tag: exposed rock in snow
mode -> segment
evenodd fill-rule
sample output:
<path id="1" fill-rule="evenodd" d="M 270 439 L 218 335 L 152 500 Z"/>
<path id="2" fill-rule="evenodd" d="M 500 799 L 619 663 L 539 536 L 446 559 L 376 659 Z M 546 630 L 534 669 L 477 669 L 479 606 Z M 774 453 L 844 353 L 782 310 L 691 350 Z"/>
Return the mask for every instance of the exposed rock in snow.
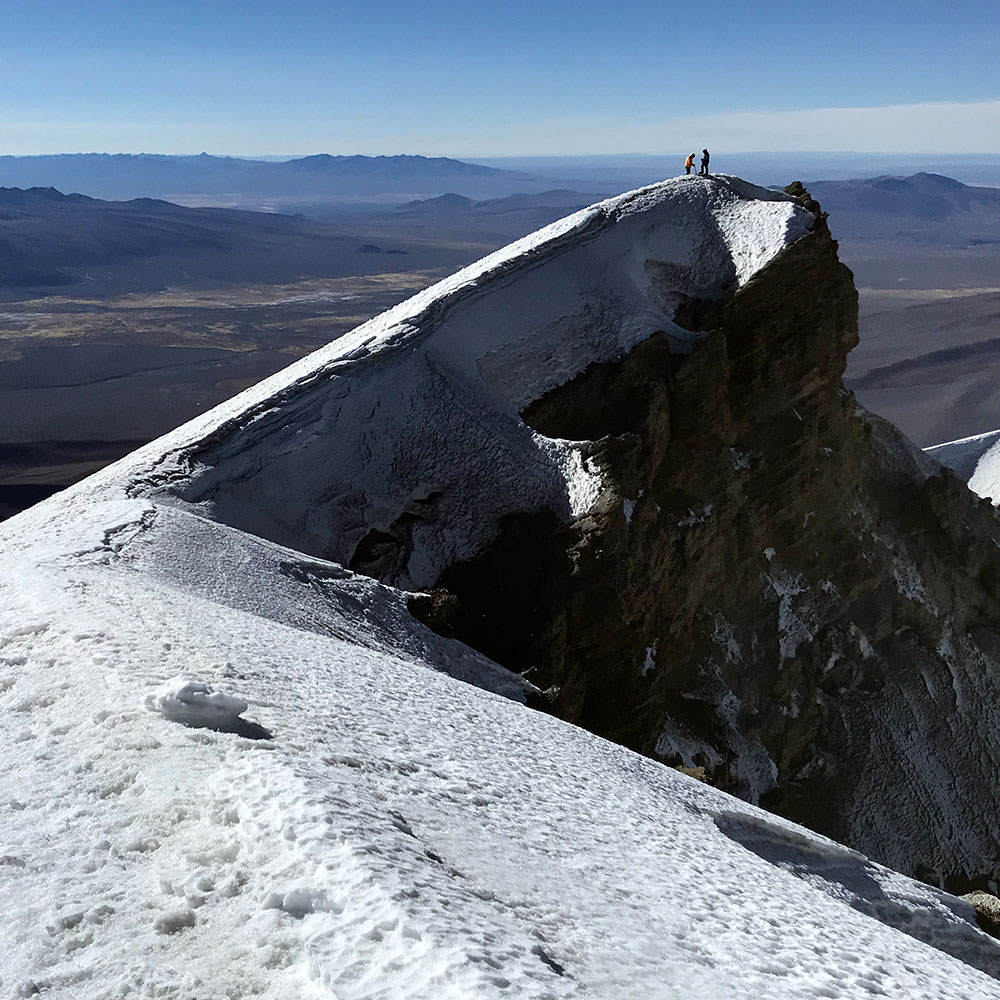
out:
<path id="1" fill-rule="evenodd" d="M 427 601 L 479 648 L 496 646 L 547 683 L 554 664 L 580 720 L 618 719 L 619 730 L 759 797 L 789 774 L 818 801 L 821 822 L 843 807 L 846 831 L 895 859 L 953 873 L 989 865 L 998 822 L 985 774 L 997 770 L 995 669 L 987 624 L 962 612 L 982 595 L 969 580 L 993 570 L 977 552 L 983 525 L 956 480 L 928 479 L 918 457 L 827 386 L 851 332 L 843 302 L 818 334 L 788 291 L 800 279 L 820 304 L 844 282 L 810 213 L 786 197 L 725 178 L 682 178 L 593 207 L 497 253 L 114 466 L 0 526 L 0 720 L 9 765 L 0 773 L 0 886 L 5 904 L 0 993 L 61 998 L 447 998 L 888 997 L 911 1000 L 1000 996 L 1000 947 L 976 926 L 973 906 L 523 703 L 538 689 L 457 639 L 433 633 L 408 614 L 406 589 L 453 581 L 486 552 L 506 589 L 497 596 L 478 570 Z M 672 321 L 676 308 L 695 299 L 778 305 L 789 299 L 777 336 L 690 331 Z M 790 599 L 828 602 L 788 660 L 779 658 L 778 574 L 804 581 Z M 882 506 L 923 504 L 913 538 L 932 527 L 933 552 L 884 529 L 885 513 L 861 488 L 874 477 Z M 899 595 L 890 560 L 909 583 L 918 578 L 948 621 L 947 642 L 928 604 Z M 278 738 L 250 741 L 233 734 L 251 697 L 254 717 Z M 562 619 L 540 617 L 572 576 L 579 583 Z M 960 594 L 944 584 L 959 551 L 973 568 Z M 758 373 L 753 400 L 739 397 L 733 370 Z M 872 446 L 891 458 L 892 476 L 862 463 Z M 654 601 L 642 592 L 657 577 L 672 586 Z M 819 556 L 843 541 L 842 566 Z M 840 520 L 831 513 L 850 492 L 854 505 Z M 724 431 L 705 413 L 738 415 Z M 807 525 L 795 491 L 810 488 Z M 577 669 L 586 654 L 607 677 Z"/>
<path id="2" fill-rule="evenodd" d="M 961 897 L 972 905 L 975 910 L 977 922 L 981 928 L 994 937 L 1000 937 L 1000 898 L 994 895 L 980 891 L 975 891 Z"/>
<path id="3" fill-rule="evenodd" d="M 676 317 L 703 338 L 695 350 L 680 354 L 671 337 L 649 337 L 617 361 L 596 363 L 521 411 L 535 432 L 579 442 L 584 463 L 601 470 L 605 489 L 586 515 L 568 523 L 554 511 L 513 513 L 474 558 L 449 567 L 435 583 L 451 596 L 443 628 L 554 692 L 558 714 L 616 741 L 681 764 L 663 734 L 673 723 L 720 758 L 708 771 L 715 783 L 814 826 L 894 866 L 964 889 L 1000 877 L 1000 821 L 984 817 L 980 797 L 1000 768 L 1000 599 L 1000 522 L 968 490 L 882 420 L 862 411 L 840 385 L 847 352 L 856 341 L 856 293 L 822 217 L 810 232 L 785 248 L 749 281 L 722 298 L 682 302 Z M 720 617 L 744 657 L 735 660 L 715 636 Z M 957 674 L 973 691 L 955 707 L 947 695 Z M 635 672 L 654 639 L 657 643 L 656 671 Z M 963 637 L 945 657 L 940 640 L 950 633 Z M 624 516 L 623 502 L 641 490 L 645 498 Z"/>

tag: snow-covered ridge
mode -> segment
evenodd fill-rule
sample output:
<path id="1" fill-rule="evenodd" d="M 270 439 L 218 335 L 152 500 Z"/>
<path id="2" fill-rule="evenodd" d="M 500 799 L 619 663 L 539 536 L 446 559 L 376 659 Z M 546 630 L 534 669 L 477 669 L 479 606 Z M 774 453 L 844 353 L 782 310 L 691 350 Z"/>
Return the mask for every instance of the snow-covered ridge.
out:
<path id="1" fill-rule="evenodd" d="M 560 276 L 549 266 L 558 255 L 585 248 L 613 228 L 618 229 L 613 246 L 592 257 L 574 258 L 565 270 L 583 270 L 572 284 L 594 283 L 592 294 L 606 291 L 619 276 L 634 286 L 633 307 L 637 317 L 652 323 L 643 333 L 666 327 L 683 343 L 691 336 L 672 324 L 672 307 L 687 297 L 714 298 L 745 283 L 788 244 L 810 230 L 814 218 L 790 197 L 723 174 L 710 178 L 678 178 L 626 193 L 576 212 L 500 249 L 398 304 L 341 338 L 137 452 L 144 455 L 186 445 L 226 430 L 228 422 L 280 396 L 387 350 L 430 346 L 420 341 L 440 329 L 460 305 L 546 264 L 545 291 L 559 296 Z M 534 331 L 539 323 L 526 313 L 526 301 L 517 314 L 498 317 L 506 328 L 497 323 L 466 330 L 473 343 L 459 344 L 447 337 L 446 351 L 455 361 L 469 360 L 462 355 L 488 353 L 495 344 L 514 341 L 524 326 Z M 566 379 L 566 372 L 543 369 L 526 374 L 532 381 L 521 406 Z M 667 282 L 644 272 L 647 262 L 669 264 L 673 269 Z M 638 330 L 619 331 L 616 347 L 627 350 Z M 529 303 L 552 312 L 554 307 L 543 301 Z"/>
<path id="2" fill-rule="evenodd" d="M 368 571 L 388 582 L 411 589 L 429 586 L 444 567 L 471 554 L 494 534 L 497 519 L 512 511 L 551 510 L 566 520 L 591 507 L 603 487 L 600 470 L 589 467 L 578 445 L 537 435 L 519 419 L 522 408 L 595 362 L 613 359 L 659 330 L 677 352 L 688 352 L 699 337 L 673 323 L 674 309 L 688 298 L 717 298 L 746 282 L 791 242 L 809 231 L 814 217 L 788 197 L 729 177 L 676 179 L 616 197 L 563 219 L 479 261 L 104 471 L 85 489 L 126 488 L 132 496 L 170 496 L 227 524 L 345 565 L 361 559 L 378 543 L 395 544 L 402 554 Z"/>

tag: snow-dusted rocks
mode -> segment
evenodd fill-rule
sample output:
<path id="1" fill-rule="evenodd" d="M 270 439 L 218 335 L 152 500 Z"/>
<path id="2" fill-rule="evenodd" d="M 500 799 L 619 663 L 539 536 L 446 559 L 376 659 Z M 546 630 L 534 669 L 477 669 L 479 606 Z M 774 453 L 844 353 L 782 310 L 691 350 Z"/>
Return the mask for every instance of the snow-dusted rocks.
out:
<path id="1" fill-rule="evenodd" d="M 467 998 L 807 997 L 1000 998 L 997 943 L 977 929 L 972 906 L 521 702 L 538 692 L 483 654 L 412 619 L 403 587 L 431 584 L 458 559 L 473 557 L 520 515 L 541 515 L 555 534 L 612 514 L 641 546 L 658 515 L 698 559 L 707 532 L 721 532 L 739 496 L 676 496 L 659 481 L 624 483 L 586 438 L 529 427 L 520 412 L 602 364 L 609 389 L 651 384 L 687 352 L 700 361 L 670 420 L 679 427 L 703 387 L 729 363 L 711 332 L 694 333 L 673 322 L 676 306 L 745 289 L 765 299 L 774 286 L 757 284 L 807 241 L 813 217 L 788 199 L 729 179 L 682 178 L 594 207 L 498 253 L 76 487 L 0 526 L 0 721 L 7 765 L 0 773 L 1 995 L 71 999 L 112 997 L 436 1000 Z M 975 674 L 967 636 L 957 628 L 937 655 L 953 668 L 951 689 L 928 659 L 908 718 L 870 736 L 894 742 L 867 776 L 872 803 L 902 795 L 898 783 L 878 784 L 896 757 L 909 761 L 917 791 L 899 809 L 934 811 L 945 763 L 936 743 L 919 758 L 916 739 L 951 710 L 967 743 L 997 730 L 974 706 L 989 690 L 990 664 Z M 804 590 L 786 592 L 788 635 L 781 677 L 799 676 L 803 647 L 830 634 L 810 614 L 843 599 L 842 581 L 817 582 L 783 537 L 746 529 L 753 579 L 799 572 Z M 996 821 L 978 781 L 981 827 L 972 831 L 962 796 L 982 775 L 963 771 L 947 815 L 890 831 L 916 852 L 934 829 L 952 858 L 981 858 Z M 703 689 L 725 710 L 722 749 L 745 782 L 763 781 L 774 766 L 745 706 L 706 669 Z M 755 644 L 749 621 L 713 606 L 706 626 L 729 673 L 752 675 L 777 635 Z M 633 683 L 663 684 L 682 673 L 670 635 L 637 628 L 623 656 Z M 751 440 L 718 440 L 718 458 L 738 484 L 769 460 Z M 851 665 L 881 654 L 878 635 L 848 631 L 835 635 Z M 942 595 L 918 558 L 899 571 L 911 594 Z M 694 760 L 711 734 L 678 728 L 670 744 Z M 233 730 L 247 705 L 274 739 L 248 740 Z M 759 693 L 802 719 L 815 707 L 771 688 Z M 895 711 L 898 688 L 888 686 L 866 720 Z M 790 428 L 814 420 L 804 390 Z M 545 580 L 536 572 L 520 590 L 541 594 Z M 918 482 L 907 450 L 892 453 Z M 632 366 L 624 381 L 614 367 L 624 355 Z M 777 622 L 779 597 L 765 592 Z"/>

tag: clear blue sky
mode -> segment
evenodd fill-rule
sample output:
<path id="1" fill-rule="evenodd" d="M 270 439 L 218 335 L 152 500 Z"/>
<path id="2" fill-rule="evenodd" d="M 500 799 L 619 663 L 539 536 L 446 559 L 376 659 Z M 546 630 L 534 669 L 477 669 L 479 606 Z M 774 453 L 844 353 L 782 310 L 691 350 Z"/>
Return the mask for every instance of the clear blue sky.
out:
<path id="1" fill-rule="evenodd" d="M 781 3 L 620 0 L 615 3 L 510 0 L 475 4 L 430 0 L 421 3 L 243 0 L 0 0 L 0 152 L 114 151 L 209 152 L 242 154 L 336 152 L 498 155 L 664 151 L 686 144 L 689 130 L 712 137 L 716 148 L 735 150 L 831 148 L 894 151 L 1000 152 L 1000 17 L 994 2 L 899 0 Z"/>

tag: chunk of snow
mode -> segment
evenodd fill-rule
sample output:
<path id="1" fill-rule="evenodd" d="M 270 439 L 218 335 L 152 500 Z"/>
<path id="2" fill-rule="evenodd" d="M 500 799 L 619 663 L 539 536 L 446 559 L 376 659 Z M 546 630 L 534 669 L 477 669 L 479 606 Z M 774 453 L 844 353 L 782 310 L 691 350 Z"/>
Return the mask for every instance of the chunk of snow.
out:
<path id="1" fill-rule="evenodd" d="M 713 505 L 709 503 L 704 506 L 700 512 L 689 510 L 688 514 L 677 521 L 678 527 L 691 527 L 705 522 L 711 517 Z"/>
<path id="2" fill-rule="evenodd" d="M 214 689 L 204 682 L 188 680 L 182 676 L 176 676 L 145 698 L 146 708 L 161 714 L 171 721 L 195 728 L 207 728 L 222 731 L 232 731 L 246 721 L 239 718 L 248 709 L 248 702 L 241 698 L 228 695 Z"/>
<path id="3" fill-rule="evenodd" d="M 196 923 L 195 913 L 189 908 L 179 910 L 161 914 L 154 921 L 154 930 L 159 934 L 169 935 L 188 928 L 193 928 Z"/>

